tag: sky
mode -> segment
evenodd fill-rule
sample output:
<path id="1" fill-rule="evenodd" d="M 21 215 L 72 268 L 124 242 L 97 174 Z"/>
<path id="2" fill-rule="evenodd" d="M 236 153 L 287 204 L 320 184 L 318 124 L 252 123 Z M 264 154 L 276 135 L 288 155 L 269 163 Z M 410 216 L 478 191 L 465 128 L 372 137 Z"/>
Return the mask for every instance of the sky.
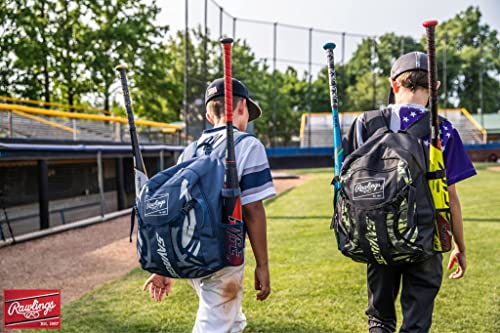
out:
<path id="1" fill-rule="evenodd" d="M 299 70 L 307 70 L 309 57 L 312 59 L 312 72 L 317 71 L 326 62 L 322 46 L 325 42 L 332 41 L 338 45 L 335 51 L 336 62 L 341 62 L 343 55 L 346 62 L 362 38 L 348 35 L 353 34 L 375 36 L 390 32 L 420 38 L 426 33 L 421 23 L 426 20 L 435 19 L 441 22 L 452 18 L 459 12 L 464 10 L 469 6 L 478 6 L 482 14 L 483 23 L 500 32 L 500 0 L 420 0 L 416 1 L 400 0 L 306 0 L 208 0 L 208 26 L 214 40 L 219 38 L 219 5 L 227 14 L 223 14 L 223 34 L 233 36 L 233 17 L 237 17 L 235 35 L 248 41 L 257 58 L 266 58 L 272 66 L 273 48 L 273 24 L 255 24 L 247 20 L 259 21 L 278 22 L 276 52 L 278 70 L 283 70 L 289 63 Z M 159 21 L 170 26 L 170 32 L 185 29 L 185 0 L 156 0 L 162 10 Z M 188 0 L 188 19 L 190 28 L 204 23 L 204 0 Z M 342 39 L 340 35 L 321 32 L 319 30 L 343 32 L 348 34 L 345 40 L 345 53 L 341 52 Z M 313 28 L 311 41 L 309 41 L 309 32 L 307 28 Z M 283 25 L 302 26 L 306 29 L 299 29 Z M 309 42 L 312 46 L 309 54 Z"/>

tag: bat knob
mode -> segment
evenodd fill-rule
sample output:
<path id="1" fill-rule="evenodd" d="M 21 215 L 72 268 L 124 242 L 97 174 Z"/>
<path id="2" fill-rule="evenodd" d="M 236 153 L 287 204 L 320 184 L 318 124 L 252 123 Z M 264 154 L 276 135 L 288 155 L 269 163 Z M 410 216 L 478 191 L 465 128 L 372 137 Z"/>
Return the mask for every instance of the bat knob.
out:
<path id="1" fill-rule="evenodd" d="M 115 70 L 128 70 L 128 65 L 124 63 L 120 64 L 115 67 Z"/>
<path id="2" fill-rule="evenodd" d="M 233 39 L 229 37 L 223 37 L 225 38 L 221 38 L 220 42 L 224 44 L 231 43 L 233 42 Z"/>
<path id="3" fill-rule="evenodd" d="M 333 50 L 334 48 L 335 50 L 336 44 L 332 42 L 328 42 L 323 45 L 323 49 L 327 50 L 329 49 Z"/>
<path id="4" fill-rule="evenodd" d="M 428 20 L 423 23 L 423 26 L 427 28 L 429 27 L 433 27 L 437 25 L 438 23 L 438 21 L 436 20 Z"/>

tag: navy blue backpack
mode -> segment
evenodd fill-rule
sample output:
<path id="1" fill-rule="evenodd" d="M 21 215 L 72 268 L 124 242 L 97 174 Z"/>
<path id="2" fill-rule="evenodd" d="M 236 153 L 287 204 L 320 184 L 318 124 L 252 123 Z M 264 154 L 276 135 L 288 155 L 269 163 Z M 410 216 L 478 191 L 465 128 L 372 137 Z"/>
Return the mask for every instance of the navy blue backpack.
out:
<path id="1" fill-rule="evenodd" d="M 188 159 L 157 174 L 147 181 L 138 195 L 134 209 L 138 219 L 137 246 L 139 261 L 144 270 L 173 278 L 200 278 L 215 272 L 229 265 L 242 264 L 244 257 L 245 231 L 244 224 L 231 225 L 222 223 L 222 199 L 224 183 L 224 167 L 225 144 L 221 144 L 213 150 L 212 144 L 213 138 L 200 144 L 195 142 L 188 146 L 184 152 L 184 157 Z M 250 134 L 235 132 L 235 145 Z M 195 152 L 201 147 L 205 147 L 205 154 L 198 157 Z M 228 242 L 228 233 L 231 238 Z"/>

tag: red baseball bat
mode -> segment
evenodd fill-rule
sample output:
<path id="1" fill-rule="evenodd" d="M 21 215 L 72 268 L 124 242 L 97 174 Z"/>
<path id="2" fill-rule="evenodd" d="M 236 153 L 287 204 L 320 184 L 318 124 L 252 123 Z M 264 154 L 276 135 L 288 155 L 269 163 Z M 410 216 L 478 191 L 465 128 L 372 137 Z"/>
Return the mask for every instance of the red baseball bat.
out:
<path id="1" fill-rule="evenodd" d="M 227 148 L 225 166 L 225 186 L 223 198 L 223 223 L 234 225 L 243 223 L 241 203 L 235 152 L 233 129 L 233 105 L 231 55 L 231 47 L 233 39 L 224 37 L 221 41 L 224 52 L 224 89 L 225 103 L 226 125 L 227 134 L 226 139 L 226 144 Z M 229 226 L 225 231 L 225 249 L 228 265 L 235 266 L 241 265 L 244 259 L 243 248 L 245 239 L 241 228 L 233 227 Z"/>
<path id="2" fill-rule="evenodd" d="M 221 40 L 224 50 L 224 85 L 225 107 L 226 121 L 227 139 L 227 152 L 225 164 L 225 185 L 226 189 L 234 189 L 236 194 L 239 190 L 238 178 L 235 154 L 233 128 L 232 80 L 231 57 L 231 45 L 233 41 L 231 38 L 225 38 Z M 242 221 L 242 215 L 240 198 L 239 194 L 228 198 L 225 203 L 225 211 L 227 218 L 226 223 L 232 224 L 241 223 Z"/>

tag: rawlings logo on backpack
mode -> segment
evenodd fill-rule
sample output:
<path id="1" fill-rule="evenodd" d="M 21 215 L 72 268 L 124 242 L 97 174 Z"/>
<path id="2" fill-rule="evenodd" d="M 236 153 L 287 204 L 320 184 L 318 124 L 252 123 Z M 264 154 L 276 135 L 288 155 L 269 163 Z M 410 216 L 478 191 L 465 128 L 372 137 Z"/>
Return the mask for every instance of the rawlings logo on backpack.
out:
<path id="1" fill-rule="evenodd" d="M 245 239 L 245 231 L 243 223 L 228 225 L 222 223 L 222 204 L 221 195 L 224 183 L 223 143 L 213 151 L 210 143 L 206 142 L 199 145 L 195 143 L 186 148 L 184 155 L 191 158 L 159 173 L 147 181 L 136 200 L 135 210 L 138 220 L 137 247 L 140 265 L 147 271 L 174 278 L 198 278 L 206 276 L 228 265 L 239 265 L 243 263 Z M 206 146 L 205 155 L 196 158 L 196 149 L 201 146 Z M 235 133 L 235 145 L 249 134 Z M 231 232 L 231 242 L 226 245 L 226 240 L 229 228 Z"/>
<path id="2" fill-rule="evenodd" d="M 395 133 L 389 130 L 387 124 L 387 115 L 382 112 L 373 111 L 364 113 L 365 121 L 371 130 L 365 143 L 348 155 L 344 161 L 339 178 L 341 184 L 332 222 L 332 227 L 335 231 L 339 250 L 345 255 L 358 262 L 394 265 L 422 260 L 434 254 L 433 243 L 435 208 L 427 180 L 428 160 L 428 152 L 420 139 L 429 134 L 428 114 L 422 117 L 406 130 Z M 352 148 L 357 145 L 353 142 L 348 142 L 348 136 L 345 143 Z"/>

